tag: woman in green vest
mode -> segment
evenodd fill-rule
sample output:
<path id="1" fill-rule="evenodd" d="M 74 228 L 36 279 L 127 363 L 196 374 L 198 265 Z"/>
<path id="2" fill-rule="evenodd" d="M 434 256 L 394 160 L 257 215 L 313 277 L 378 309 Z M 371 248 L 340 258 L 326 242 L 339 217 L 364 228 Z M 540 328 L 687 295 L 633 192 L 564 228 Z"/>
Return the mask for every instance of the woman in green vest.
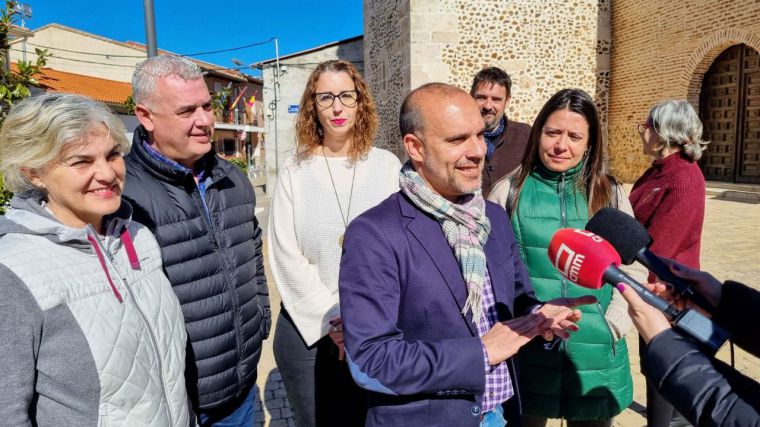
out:
<path id="1" fill-rule="evenodd" d="M 525 427 L 544 427 L 550 417 L 568 419 L 568 427 L 591 426 L 611 426 L 612 418 L 631 404 L 633 388 L 627 348 L 624 336 L 631 326 L 626 303 L 618 291 L 609 286 L 596 290 L 584 288 L 562 278 L 547 256 L 547 249 L 554 232 L 562 228 L 584 228 L 590 216 L 602 208 L 611 206 L 633 214 L 627 196 L 614 178 L 607 173 L 604 163 L 604 151 L 597 110 L 590 96 L 580 89 L 564 89 L 552 96 L 542 109 L 535 120 L 521 168 L 495 185 L 488 198 L 508 210 L 523 260 L 527 265 L 537 297 L 544 301 L 559 297 L 572 297 L 591 294 L 597 297 L 599 304 L 579 307 L 584 313 L 577 330 L 568 341 L 556 340 L 548 343 L 540 339 L 532 341 L 519 352 L 520 373 L 519 377 Z"/>

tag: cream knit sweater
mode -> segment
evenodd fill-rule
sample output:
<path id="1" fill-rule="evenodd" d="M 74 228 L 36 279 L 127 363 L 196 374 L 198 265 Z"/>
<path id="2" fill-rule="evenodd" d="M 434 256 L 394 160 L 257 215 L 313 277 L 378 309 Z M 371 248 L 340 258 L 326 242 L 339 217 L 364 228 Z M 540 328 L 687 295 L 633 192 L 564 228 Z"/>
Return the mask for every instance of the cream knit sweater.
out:
<path id="1" fill-rule="evenodd" d="M 342 249 L 338 242 L 345 229 L 335 190 L 345 217 L 351 200 L 348 222 L 380 202 L 399 189 L 399 172 L 401 165 L 397 157 L 388 151 L 373 147 L 365 160 L 357 162 L 353 193 L 350 197 L 354 168 L 345 158 L 326 158 L 318 154 L 298 164 L 291 160 L 279 172 L 271 207 L 268 230 L 268 253 L 270 269 L 283 303 L 307 345 L 312 345 L 327 333 L 330 327 L 329 321 L 340 315 L 338 292 L 339 267 Z M 329 166 L 334 182 L 333 187 L 325 160 Z"/>

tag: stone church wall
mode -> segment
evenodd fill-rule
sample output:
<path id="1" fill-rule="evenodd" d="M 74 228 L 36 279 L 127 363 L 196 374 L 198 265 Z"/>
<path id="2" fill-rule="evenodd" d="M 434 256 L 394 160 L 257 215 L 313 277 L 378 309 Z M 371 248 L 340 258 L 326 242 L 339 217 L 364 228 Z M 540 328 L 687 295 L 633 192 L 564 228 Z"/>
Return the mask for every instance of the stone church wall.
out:
<path id="1" fill-rule="evenodd" d="M 378 145 L 388 147 L 401 156 L 403 149 L 399 144 L 397 117 L 401 102 L 409 90 L 431 81 L 440 81 L 456 85 L 468 91 L 473 77 L 482 67 L 495 66 L 503 68 L 513 79 L 512 100 L 508 110 L 509 118 L 531 123 L 546 100 L 559 89 L 570 87 L 582 88 L 594 96 L 603 113 L 607 111 L 607 89 L 609 82 L 610 13 L 609 0 L 408 0 L 385 1 L 365 0 L 365 51 L 366 75 L 377 99 L 381 116 L 381 128 Z"/>

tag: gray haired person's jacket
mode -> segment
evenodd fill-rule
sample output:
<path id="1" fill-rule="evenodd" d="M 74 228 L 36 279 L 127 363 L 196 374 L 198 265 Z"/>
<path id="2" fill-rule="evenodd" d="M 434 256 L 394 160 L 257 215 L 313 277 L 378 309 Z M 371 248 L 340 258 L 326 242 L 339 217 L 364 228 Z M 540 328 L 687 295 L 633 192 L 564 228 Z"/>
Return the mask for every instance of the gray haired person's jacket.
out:
<path id="1" fill-rule="evenodd" d="M 158 244 L 148 229 L 130 219 L 131 207 L 125 202 L 115 214 L 104 219 L 105 236 L 99 236 L 91 226 L 81 229 L 66 226 L 57 221 L 36 197 L 15 195 L 8 213 L 0 219 L 0 361 L 3 366 L 0 376 L 0 425 L 121 426 L 185 426 L 195 424 L 189 408 L 183 373 L 186 336 L 179 304 L 163 272 Z"/>

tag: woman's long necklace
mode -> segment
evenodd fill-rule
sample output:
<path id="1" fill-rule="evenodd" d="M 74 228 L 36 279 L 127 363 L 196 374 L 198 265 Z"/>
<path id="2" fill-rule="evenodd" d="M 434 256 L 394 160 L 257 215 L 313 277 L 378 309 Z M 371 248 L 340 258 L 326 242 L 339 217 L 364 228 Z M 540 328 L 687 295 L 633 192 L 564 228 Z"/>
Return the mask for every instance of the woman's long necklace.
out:
<path id="1" fill-rule="evenodd" d="M 327 158 L 325 154 L 324 146 L 322 146 L 322 151 L 323 155 L 330 179 L 338 205 L 344 226 L 344 232 L 339 235 L 338 242 L 341 247 L 343 246 L 344 235 L 347 228 L 348 219 L 350 214 L 350 210 L 352 198 L 355 179 L 356 169 L 356 162 L 354 162 L 352 180 L 348 204 L 345 216 L 344 215 L 341 203 L 338 194 Z"/>

